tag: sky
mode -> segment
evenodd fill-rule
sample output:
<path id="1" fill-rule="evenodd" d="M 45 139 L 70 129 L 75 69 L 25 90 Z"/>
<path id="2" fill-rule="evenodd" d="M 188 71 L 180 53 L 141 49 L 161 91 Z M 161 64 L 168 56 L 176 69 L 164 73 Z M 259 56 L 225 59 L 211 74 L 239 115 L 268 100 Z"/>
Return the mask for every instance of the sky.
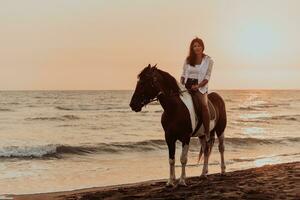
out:
<path id="1" fill-rule="evenodd" d="M 197 36 L 202 38 L 205 44 L 205 53 L 215 60 L 209 85 L 209 89 L 300 89 L 300 44 L 299 40 L 300 32 L 300 0 L 226 0 L 107 0 L 50 0 L 46 1 L 34 0 L 1 0 L 0 5 L 0 90 L 131 90 L 135 88 L 138 73 L 148 64 L 157 64 L 159 68 L 170 73 L 178 80 L 182 72 L 182 65 L 188 53 L 190 41 Z"/>

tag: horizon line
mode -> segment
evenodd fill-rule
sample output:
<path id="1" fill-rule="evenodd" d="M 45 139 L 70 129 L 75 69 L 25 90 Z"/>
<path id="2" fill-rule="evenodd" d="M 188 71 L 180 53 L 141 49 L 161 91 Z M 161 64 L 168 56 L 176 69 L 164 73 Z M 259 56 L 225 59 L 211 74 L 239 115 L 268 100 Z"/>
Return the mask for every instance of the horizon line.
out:
<path id="1" fill-rule="evenodd" d="M 3 89 L 5 90 L 0 89 L 0 92 L 7 92 L 28 91 L 134 91 L 134 89 L 15 89 L 9 90 Z M 248 88 L 250 89 L 244 88 L 246 89 L 240 88 L 227 88 L 225 89 L 210 89 L 209 92 L 211 92 L 217 90 L 225 90 L 223 91 L 230 90 L 240 91 L 245 90 L 278 90 L 276 91 L 283 90 L 300 90 L 300 88 L 289 88 L 285 89 L 275 88 L 274 89 L 268 88 Z"/>

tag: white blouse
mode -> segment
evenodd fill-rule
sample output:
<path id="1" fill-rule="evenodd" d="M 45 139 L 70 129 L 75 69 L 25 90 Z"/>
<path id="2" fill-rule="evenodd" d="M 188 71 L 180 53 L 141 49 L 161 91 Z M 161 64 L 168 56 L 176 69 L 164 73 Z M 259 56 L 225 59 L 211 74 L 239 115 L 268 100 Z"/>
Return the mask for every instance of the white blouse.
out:
<path id="1" fill-rule="evenodd" d="M 185 78 L 185 84 L 188 78 L 198 79 L 198 84 L 202 82 L 205 78 L 206 79 L 209 81 L 211 74 L 213 64 L 213 60 L 208 56 L 205 56 L 200 64 L 193 66 L 190 65 L 186 63 L 186 61 L 184 62 L 183 69 L 182 77 L 184 77 Z M 208 92 L 208 84 L 207 84 L 202 87 L 199 88 L 199 91 L 203 94 L 207 92 Z"/>

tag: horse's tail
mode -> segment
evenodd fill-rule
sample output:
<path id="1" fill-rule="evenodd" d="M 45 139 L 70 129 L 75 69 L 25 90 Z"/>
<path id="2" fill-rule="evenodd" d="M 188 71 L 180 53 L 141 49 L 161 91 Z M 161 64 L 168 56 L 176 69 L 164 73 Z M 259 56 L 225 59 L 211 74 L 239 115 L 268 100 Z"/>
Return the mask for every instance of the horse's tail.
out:
<path id="1" fill-rule="evenodd" d="M 208 142 L 208 146 L 209 150 L 208 157 L 209 157 L 212 151 L 213 146 L 215 141 L 215 131 L 212 131 L 210 134 L 210 140 Z"/>
<path id="2" fill-rule="evenodd" d="M 201 146 L 198 158 L 198 162 L 197 163 L 199 164 L 202 156 L 203 154 L 202 144 Z"/>
<path id="3" fill-rule="evenodd" d="M 212 131 L 210 134 L 210 139 L 207 143 L 208 153 L 208 155 L 209 157 L 212 151 L 213 146 L 215 141 L 215 131 Z M 198 162 L 198 165 L 201 160 L 203 153 L 203 151 L 202 144 L 199 152 L 198 160 L 197 164 Z"/>

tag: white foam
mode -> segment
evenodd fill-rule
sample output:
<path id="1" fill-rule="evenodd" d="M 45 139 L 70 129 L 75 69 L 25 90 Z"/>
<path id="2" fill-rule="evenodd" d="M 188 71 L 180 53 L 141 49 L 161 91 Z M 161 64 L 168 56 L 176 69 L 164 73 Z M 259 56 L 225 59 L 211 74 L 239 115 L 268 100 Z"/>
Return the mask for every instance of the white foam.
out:
<path id="1" fill-rule="evenodd" d="M 30 146 L 8 146 L 0 148 L 0 157 L 41 157 L 45 155 L 50 154 L 56 153 L 57 145 L 50 144 L 48 145 Z"/>

